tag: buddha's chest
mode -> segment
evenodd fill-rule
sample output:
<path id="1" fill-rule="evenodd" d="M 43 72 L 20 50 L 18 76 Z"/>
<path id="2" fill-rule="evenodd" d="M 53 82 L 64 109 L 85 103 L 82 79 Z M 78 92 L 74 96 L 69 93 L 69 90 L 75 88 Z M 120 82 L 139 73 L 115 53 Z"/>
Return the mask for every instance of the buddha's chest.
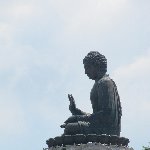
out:
<path id="1" fill-rule="evenodd" d="M 94 103 L 97 101 L 98 97 L 97 89 L 97 85 L 96 82 L 93 86 L 92 90 L 91 88 L 90 96 L 91 102 Z"/>
<path id="2" fill-rule="evenodd" d="M 99 109 L 100 100 L 98 94 L 98 88 L 96 82 L 93 86 L 93 88 L 91 90 L 90 94 L 90 98 L 93 110 L 93 112 L 95 112 L 99 111 L 100 107 Z"/>

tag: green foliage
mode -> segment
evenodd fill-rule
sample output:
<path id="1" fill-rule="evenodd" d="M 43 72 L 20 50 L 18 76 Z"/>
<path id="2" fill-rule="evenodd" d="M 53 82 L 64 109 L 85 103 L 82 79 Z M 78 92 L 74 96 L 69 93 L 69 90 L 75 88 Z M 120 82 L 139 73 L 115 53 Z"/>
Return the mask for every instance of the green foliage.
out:
<path id="1" fill-rule="evenodd" d="M 150 150 L 150 147 L 144 147 L 143 145 L 143 150 Z"/>
<path id="2" fill-rule="evenodd" d="M 150 146 L 143 146 L 143 150 L 150 150 Z"/>

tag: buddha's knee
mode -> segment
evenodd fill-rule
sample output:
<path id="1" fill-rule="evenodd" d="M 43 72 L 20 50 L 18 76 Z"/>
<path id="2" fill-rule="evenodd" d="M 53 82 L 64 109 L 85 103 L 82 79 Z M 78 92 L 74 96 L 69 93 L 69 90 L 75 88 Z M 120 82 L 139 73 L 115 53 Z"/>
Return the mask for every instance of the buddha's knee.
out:
<path id="1" fill-rule="evenodd" d="M 77 123 L 68 123 L 65 128 L 64 133 L 64 134 L 69 135 L 79 134 L 81 132 L 80 125 Z"/>

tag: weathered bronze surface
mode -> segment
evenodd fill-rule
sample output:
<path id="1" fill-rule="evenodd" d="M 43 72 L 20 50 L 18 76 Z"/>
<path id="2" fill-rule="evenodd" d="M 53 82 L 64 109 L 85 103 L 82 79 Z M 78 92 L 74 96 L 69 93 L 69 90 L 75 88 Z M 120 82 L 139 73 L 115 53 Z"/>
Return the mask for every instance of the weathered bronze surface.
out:
<path id="1" fill-rule="evenodd" d="M 73 96 L 68 94 L 68 99 L 69 97 L 70 104 L 69 108 L 72 114 L 72 116 L 68 118 L 65 122 L 66 123 L 60 127 L 64 128 L 64 135 L 86 134 L 94 134 L 101 135 L 99 134 L 115 135 L 119 136 L 120 135 L 121 125 L 121 119 L 122 111 L 119 94 L 118 95 L 117 87 L 114 81 L 106 74 L 107 70 L 107 60 L 104 55 L 100 54 L 101 53 L 94 51 L 92 51 L 87 54 L 83 60 L 84 67 L 85 71 L 85 73 L 89 78 L 90 79 L 94 80 L 95 82 L 92 89 L 90 94 L 90 98 L 93 110 L 93 114 L 88 114 L 84 112 L 77 108 Z"/>
<path id="2" fill-rule="evenodd" d="M 91 79 L 95 81 L 92 89 L 90 94 L 90 98 L 93 110 L 92 114 L 85 113 L 76 107 L 75 101 L 72 95 L 68 94 L 68 97 L 70 102 L 69 109 L 73 115 L 67 119 L 61 127 L 64 128 L 64 132 L 62 136 L 58 136 L 54 138 L 50 138 L 50 139 L 46 141 L 48 147 L 62 146 L 76 144 L 85 144 L 89 142 L 99 143 L 109 145 L 118 145 L 127 146 L 129 142 L 129 139 L 120 136 L 121 126 L 121 121 L 122 111 L 120 99 L 118 92 L 117 87 L 114 81 L 106 74 L 107 70 L 107 60 L 105 56 L 96 51 L 92 51 L 87 54 L 83 60 L 84 67 L 86 75 Z"/>
<path id="3" fill-rule="evenodd" d="M 59 137 L 51 138 L 48 140 L 46 142 L 49 148 L 52 147 L 58 146 L 62 146 L 78 144 L 87 144 L 89 142 L 95 143 L 99 143 L 107 145 L 113 145 L 124 146 L 128 146 L 129 140 L 129 139 L 122 137 L 116 136 L 102 135 L 90 134 L 88 135 L 79 134 L 75 135 L 64 135 L 58 138 Z M 61 141 L 60 139 L 61 137 Z"/>

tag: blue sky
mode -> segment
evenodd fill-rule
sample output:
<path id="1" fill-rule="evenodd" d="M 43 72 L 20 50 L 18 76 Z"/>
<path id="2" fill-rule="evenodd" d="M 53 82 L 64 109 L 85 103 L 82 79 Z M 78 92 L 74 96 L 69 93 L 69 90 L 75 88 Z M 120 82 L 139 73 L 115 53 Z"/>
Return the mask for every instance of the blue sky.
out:
<path id="1" fill-rule="evenodd" d="M 87 112 L 92 112 L 89 96 L 94 81 L 88 79 L 84 73 L 82 61 L 85 55 L 90 51 L 94 50 L 98 51 L 106 56 L 108 60 L 108 73 L 115 81 L 118 87 L 123 109 L 122 124 L 122 131 L 121 135 L 130 138 L 130 146 L 137 150 L 141 150 L 143 145 L 147 145 L 150 140 L 150 133 L 149 129 L 150 123 L 150 91 L 150 78 L 150 15 L 150 0 L 82 0 L 46 0 L 42 1 L 38 0 L 0 0 L 0 95 L 0 141 L 1 149 L 12 150 L 20 149 L 25 150 L 40 150 L 46 146 L 45 141 L 50 137 L 54 137 L 63 133 L 63 131 L 59 126 L 71 115 L 68 109 L 69 103 L 67 97 L 67 93 L 72 93 L 75 98 L 78 107 Z"/>

